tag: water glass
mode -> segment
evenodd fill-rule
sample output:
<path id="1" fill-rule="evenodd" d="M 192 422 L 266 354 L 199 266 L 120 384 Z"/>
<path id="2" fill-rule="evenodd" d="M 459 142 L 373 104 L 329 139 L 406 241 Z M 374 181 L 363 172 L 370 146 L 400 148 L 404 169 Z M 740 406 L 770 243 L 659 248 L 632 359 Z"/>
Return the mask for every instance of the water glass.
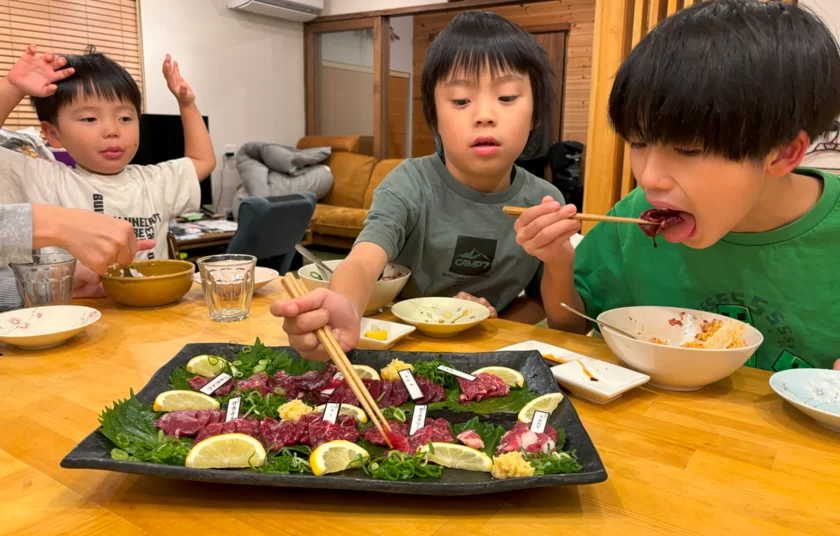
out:
<path id="1" fill-rule="evenodd" d="M 257 257 L 249 255 L 225 254 L 204 257 L 196 261 L 200 271 L 204 296 L 208 306 L 211 320 L 221 322 L 232 322 L 242 320 L 248 317 L 254 288 L 254 276 Z"/>
<path id="2" fill-rule="evenodd" d="M 42 252 L 36 251 L 32 257 L 34 262 L 22 264 L 9 264 L 15 276 L 17 287 L 26 308 L 53 305 L 71 305 L 74 286 L 74 276 L 76 264 L 76 259 L 66 252 Z"/>

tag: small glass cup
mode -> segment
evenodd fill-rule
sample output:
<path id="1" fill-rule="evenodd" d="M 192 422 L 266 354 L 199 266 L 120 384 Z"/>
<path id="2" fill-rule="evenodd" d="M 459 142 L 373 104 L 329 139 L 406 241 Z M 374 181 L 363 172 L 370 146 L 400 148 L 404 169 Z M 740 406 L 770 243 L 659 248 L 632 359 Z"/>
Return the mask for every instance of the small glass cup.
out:
<path id="1" fill-rule="evenodd" d="M 74 286 L 74 276 L 76 265 L 76 258 L 65 252 L 48 252 L 36 250 L 33 254 L 33 262 L 22 264 L 11 263 L 10 266 L 14 274 L 18 290 L 24 303 L 25 308 L 54 305 L 71 305 Z"/>
<path id="2" fill-rule="evenodd" d="M 233 322 L 243 320 L 249 316 L 251 301 L 254 289 L 254 275 L 257 258 L 250 255 L 224 254 L 204 257 L 196 261 L 200 271 L 204 296 L 207 303 L 211 320 L 222 322 Z"/>

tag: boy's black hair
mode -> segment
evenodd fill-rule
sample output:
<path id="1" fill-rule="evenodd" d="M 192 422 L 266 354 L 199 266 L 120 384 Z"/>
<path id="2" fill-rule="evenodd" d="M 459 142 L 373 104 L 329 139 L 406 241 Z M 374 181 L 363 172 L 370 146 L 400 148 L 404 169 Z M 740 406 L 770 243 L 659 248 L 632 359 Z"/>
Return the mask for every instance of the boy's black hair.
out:
<path id="1" fill-rule="evenodd" d="M 759 160 L 795 138 L 803 130 L 813 139 L 827 132 L 840 112 L 840 56 L 837 43 L 828 29 L 816 16 L 801 8 L 776 1 L 744 0 L 719 0 L 695 5 L 678 12 L 655 27 L 626 58 L 617 72 L 609 101 L 609 115 L 615 130 L 628 141 L 688 148 L 701 147 L 708 153 L 733 161 Z"/>
<path id="2" fill-rule="evenodd" d="M 66 55 L 67 66 L 76 69 L 73 75 L 56 83 L 58 90 L 50 97 L 31 97 L 31 101 L 36 110 L 39 121 L 44 121 L 55 124 L 60 109 L 70 104 L 80 95 L 87 97 L 99 97 L 110 100 L 117 100 L 129 103 L 134 106 L 139 117 L 141 110 L 141 93 L 135 81 L 123 67 L 103 54 L 96 52 L 93 45 L 87 47 L 85 53 L 80 55 Z"/>
<path id="3" fill-rule="evenodd" d="M 421 81 L 421 91 L 424 114 L 433 133 L 437 133 L 437 120 L 434 93 L 436 86 L 454 72 L 462 70 L 468 75 L 478 79 L 482 71 L 487 67 L 492 74 L 509 71 L 529 75 L 533 96 L 534 105 L 532 128 L 544 121 L 550 121 L 554 95 L 554 76 L 547 54 L 531 35 L 519 26 L 494 13 L 472 10 L 458 14 L 432 42 L 425 58 Z"/>

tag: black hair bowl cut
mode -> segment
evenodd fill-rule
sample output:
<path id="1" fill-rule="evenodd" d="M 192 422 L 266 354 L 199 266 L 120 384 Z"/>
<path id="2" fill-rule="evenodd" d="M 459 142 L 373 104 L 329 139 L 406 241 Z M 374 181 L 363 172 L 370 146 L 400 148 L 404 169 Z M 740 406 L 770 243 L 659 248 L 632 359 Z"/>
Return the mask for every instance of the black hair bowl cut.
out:
<path id="1" fill-rule="evenodd" d="M 695 5 L 678 12 L 655 27 L 627 57 L 617 72 L 609 101 L 609 117 L 616 131 L 631 142 L 703 149 L 708 153 L 733 161 L 760 160 L 804 131 L 813 139 L 828 131 L 840 111 L 840 56 L 837 43 L 828 29 L 815 15 L 799 7 L 777 1 L 743 0 L 719 0 Z"/>
<path id="2" fill-rule="evenodd" d="M 454 73 L 461 72 L 477 80 L 486 68 L 492 74 L 511 72 L 529 76 L 533 94 L 534 106 L 532 128 L 543 121 L 550 121 L 554 95 L 554 75 L 547 54 L 531 35 L 519 26 L 494 13 L 472 10 L 458 14 L 432 42 L 425 58 L 421 82 L 421 91 L 424 114 L 432 132 L 437 133 L 437 119 L 434 94 L 436 86 Z"/>
<path id="3" fill-rule="evenodd" d="M 73 75 L 56 83 L 57 89 L 53 96 L 39 98 L 32 96 L 31 101 L 36 110 L 39 121 L 44 121 L 55 124 L 60 109 L 70 104 L 81 95 L 87 98 L 98 97 L 110 100 L 117 100 L 130 103 L 136 110 L 139 117 L 141 111 L 141 93 L 135 81 L 123 67 L 103 54 L 96 52 L 94 46 L 88 46 L 84 54 L 78 55 L 66 55 L 67 66 L 76 69 Z"/>

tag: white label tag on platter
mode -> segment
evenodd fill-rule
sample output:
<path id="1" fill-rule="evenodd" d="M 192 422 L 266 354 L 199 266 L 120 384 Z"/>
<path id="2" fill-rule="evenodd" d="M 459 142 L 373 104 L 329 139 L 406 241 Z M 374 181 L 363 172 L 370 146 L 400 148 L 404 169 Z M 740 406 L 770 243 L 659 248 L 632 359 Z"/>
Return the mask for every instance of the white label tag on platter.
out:
<path id="1" fill-rule="evenodd" d="M 341 408 L 341 404 L 337 403 L 328 403 L 325 408 L 323 418 L 322 420 L 335 424 Z"/>
<path id="2" fill-rule="evenodd" d="M 344 377 L 342 373 L 341 372 L 337 372 L 333 377 L 335 379 L 340 380 L 344 380 Z"/>
<path id="3" fill-rule="evenodd" d="M 419 387 L 410 369 L 402 369 L 398 373 L 404 384 L 411 398 L 415 401 L 423 398 L 425 396 Z"/>
<path id="4" fill-rule="evenodd" d="M 428 407 L 425 405 L 416 405 L 413 412 L 411 424 L 409 434 L 409 436 L 413 435 L 421 428 L 425 425 L 426 416 Z"/>
<path id="5" fill-rule="evenodd" d="M 227 406 L 227 410 L 225 422 L 228 422 L 235 419 L 239 417 L 241 397 L 236 397 L 229 400 Z"/>
<path id="6" fill-rule="evenodd" d="M 475 381 L 476 377 L 470 374 L 462 372 L 453 368 L 448 367 L 440 364 L 437 368 L 442 371 L 446 372 L 460 378 L 470 381 Z"/>
<path id="7" fill-rule="evenodd" d="M 542 411 L 535 411 L 533 415 L 530 427 L 530 431 L 537 433 L 544 433 L 546 428 L 547 422 L 549 417 L 549 413 Z"/>
<path id="8" fill-rule="evenodd" d="M 199 390 L 200 392 L 206 395 L 210 396 L 223 385 L 233 378 L 230 375 L 225 373 L 221 373 Z"/>

